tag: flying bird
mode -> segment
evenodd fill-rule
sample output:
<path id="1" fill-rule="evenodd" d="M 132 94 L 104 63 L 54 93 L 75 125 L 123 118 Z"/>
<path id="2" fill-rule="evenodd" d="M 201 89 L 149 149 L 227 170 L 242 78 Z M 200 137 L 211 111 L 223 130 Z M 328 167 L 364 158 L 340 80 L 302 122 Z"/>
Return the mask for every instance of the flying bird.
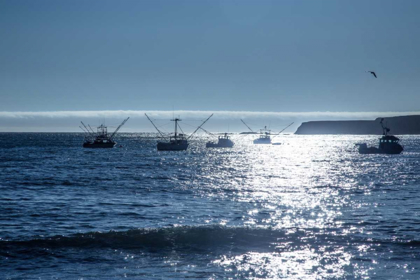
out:
<path id="1" fill-rule="evenodd" d="M 373 71 L 367 71 L 370 73 L 376 78 L 377 78 L 377 76 L 375 72 Z"/>

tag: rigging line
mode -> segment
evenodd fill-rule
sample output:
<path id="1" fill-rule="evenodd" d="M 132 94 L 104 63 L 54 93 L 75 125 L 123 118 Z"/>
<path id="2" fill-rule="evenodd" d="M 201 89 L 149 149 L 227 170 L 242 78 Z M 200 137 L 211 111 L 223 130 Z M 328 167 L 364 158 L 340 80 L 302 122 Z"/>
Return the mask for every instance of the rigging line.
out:
<path id="1" fill-rule="evenodd" d="M 84 130 L 80 125 L 79 128 L 80 128 L 84 131 L 82 132 L 89 134 L 86 130 L 85 132 L 85 128 Z"/>
<path id="2" fill-rule="evenodd" d="M 168 123 L 163 124 L 157 127 L 161 127 L 166 126 L 172 123 L 170 122 L 166 122 Z"/>
<path id="3" fill-rule="evenodd" d="M 201 122 L 204 120 L 201 119 L 187 119 L 187 121 Z M 184 120 L 185 122 L 185 119 Z"/>
<path id="4" fill-rule="evenodd" d="M 185 134 L 182 129 L 180 125 L 178 124 L 177 124 L 179 129 L 181 130 L 182 134 L 184 134 L 185 136 Z"/>
<path id="5" fill-rule="evenodd" d="M 191 127 L 195 127 L 193 128 L 197 127 L 195 125 L 191 125 L 187 123 L 183 122 L 185 123 L 183 124 Z"/>
<path id="6" fill-rule="evenodd" d="M 91 129 L 92 133 L 96 133 L 94 131 L 88 123 L 88 127 Z"/>
<path id="7" fill-rule="evenodd" d="M 89 135 L 93 137 L 95 137 L 95 133 L 92 134 L 92 132 L 90 132 L 86 125 L 81 121 L 81 123 L 86 130 L 87 130 Z"/>
<path id="8" fill-rule="evenodd" d="M 129 119 L 131 117 L 129 117 L 123 121 L 116 129 L 112 134 L 111 133 L 110 139 L 112 139 L 122 127 Z"/>
<path id="9" fill-rule="evenodd" d="M 252 132 L 255 132 L 244 122 L 241 118 L 242 123 Z"/>
<path id="10" fill-rule="evenodd" d="M 203 125 L 214 115 L 212 113 L 197 129 L 186 139 L 190 139 Z"/>
<path id="11" fill-rule="evenodd" d="M 282 132 L 293 124 L 295 122 L 293 122 L 287 126 L 277 134 L 273 137 L 273 140 L 276 136 L 280 135 L 281 131 Z"/>
<path id="12" fill-rule="evenodd" d="M 208 134 L 215 137 L 218 136 L 208 131 L 203 128 L 199 128 Z"/>
<path id="13" fill-rule="evenodd" d="M 169 123 L 165 124 L 157 127 L 161 129 L 162 129 L 163 132 L 167 133 L 165 130 L 164 132 L 162 128 L 167 126 L 171 123 Z"/>
<path id="14" fill-rule="evenodd" d="M 154 118 L 151 120 L 155 121 L 159 120 L 157 121 L 165 120 L 165 121 L 168 119 L 164 118 Z"/>
<path id="15" fill-rule="evenodd" d="M 145 112 L 145 115 L 149 120 L 155 128 L 159 133 L 160 134 L 162 138 L 167 138 L 165 137 L 164 137 L 162 133 L 156 126 L 153 122 L 148 116 Z"/>

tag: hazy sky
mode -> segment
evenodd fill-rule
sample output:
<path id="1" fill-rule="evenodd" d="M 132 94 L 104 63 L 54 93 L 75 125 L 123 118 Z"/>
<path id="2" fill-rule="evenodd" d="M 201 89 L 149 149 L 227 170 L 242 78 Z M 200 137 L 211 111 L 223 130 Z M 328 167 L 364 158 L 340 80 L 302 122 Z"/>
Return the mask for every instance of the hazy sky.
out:
<path id="1" fill-rule="evenodd" d="M 127 1 L 0 0 L 0 112 L 24 111 L 135 110 L 183 110 L 285 112 L 343 111 L 350 112 L 396 112 L 419 111 L 420 97 L 420 0 L 390 1 L 385 0 L 255 1 L 206 1 L 202 0 L 186 1 Z M 368 70 L 376 71 L 378 79 L 369 74 Z"/>

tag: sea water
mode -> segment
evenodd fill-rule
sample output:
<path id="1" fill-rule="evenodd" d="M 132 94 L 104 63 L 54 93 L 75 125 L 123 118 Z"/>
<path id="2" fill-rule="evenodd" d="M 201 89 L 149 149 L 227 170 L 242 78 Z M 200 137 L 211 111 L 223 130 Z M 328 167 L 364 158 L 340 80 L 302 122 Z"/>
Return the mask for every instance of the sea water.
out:
<path id="1" fill-rule="evenodd" d="M 205 149 L 205 137 L 192 139 L 186 152 L 157 152 L 154 134 L 120 134 L 115 149 L 82 149 L 83 134 L 1 133 L 0 138 L 0 279 L 280 279 L 420 279 L 420 136 L 400 136 L 405 149 L 401 155 L 359 155 L 355 143 L 365 142 L 376 146 L 378 136 L 278 136 L 273 141 L 283 145 L 252 145 L 253 135 L 232 135 L 235 146 L 231 149 Z"/>

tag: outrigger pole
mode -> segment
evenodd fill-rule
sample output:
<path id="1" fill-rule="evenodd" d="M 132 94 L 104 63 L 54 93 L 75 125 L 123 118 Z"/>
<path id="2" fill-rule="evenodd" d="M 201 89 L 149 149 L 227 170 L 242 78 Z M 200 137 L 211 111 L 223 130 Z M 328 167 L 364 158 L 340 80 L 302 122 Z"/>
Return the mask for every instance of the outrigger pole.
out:
<path id="1" fill-rule="evenodd" d="M 292 125 L 294 122 L 293 122 L 287 126 L 277 134 L 273 137 L 273 138 L 277 136 L 282 132 Z"/>
<path id="2" fill-rule="evenodd" d="M 91 127 L 89 123 L 88 126 L 91 130 L 93 134 L 94 133 L 95 133 L 93 129 Z"/>
<path id="3" fill-rule="evenodd" d="M 252 132 L 255 132 L 244 122 L 241 118 L 242 123 Z"/>
<path id="4" fill-rule="evenodd" d="M 88 132 L 90 134 L 92 134 L 84 123 L 81 121 L 81 123 Z M 93 135 L 90 135 L 94 137 L 95 136 L 93 132 Z"/>
<path id="5" fill-rule="evenodd" d="M 117 128 L 110 137 L 109 139 L 113 140 L 112 139 L 122 126 L 127 122 L 130 117 L 129 117 L 123 121 Z"/>
<path id="6" fill-rule="evenodd" d="M 187 140 L 191 138 L 196 132 L 197 131 L 213 116 L 213 114 L 211 114 L 197 129 L 187 138 Z"/>
<path id="7" fill-rule="evenodd" d="M 153 122 L 148 116 L 145 112 L 145 115 L 155 128 L 159 133 L 160 134 L 162 138 L 166 138 L 162 133 L 156 126 Z"/>
<path id="8" fill-rule="evenodd" d="M 84 133 L 88 133 L 88 134 L 90 133 L 86 131 L 83 127 L 80 126 L 78 127 L 82 129 Z"/>

